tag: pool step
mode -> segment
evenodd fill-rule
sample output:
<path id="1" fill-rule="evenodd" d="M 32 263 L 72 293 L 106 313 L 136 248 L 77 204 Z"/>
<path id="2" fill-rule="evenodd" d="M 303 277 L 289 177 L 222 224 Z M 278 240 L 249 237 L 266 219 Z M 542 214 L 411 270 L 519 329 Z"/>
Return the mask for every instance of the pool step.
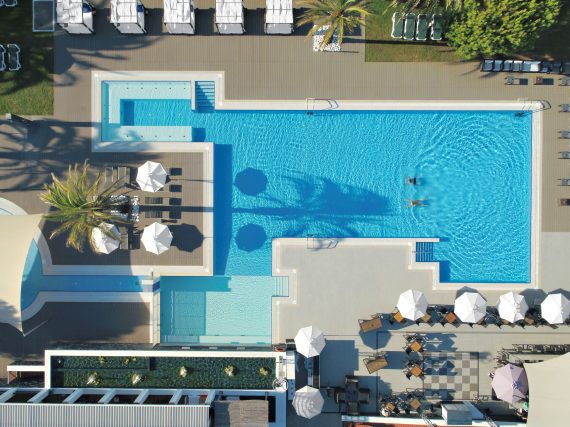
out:
<path id="1" fill-rule="evenodd" d="M 434 247 L 433 242 L 416 242 L 416 262 L 434 262 Z"/>
<path id="2" fill-rule="evenodd" d="M 215 110 L 215 81 L 195 81 L 195 107 L 196 111 L 205 112 L 211 112 Z"/>
<path id="3" fill-rule="evenodd" d="M 283 276 L 283 277 L 279 276 L 274 278 L 275 280 L 275 288 L 273 296 L 278 297 L 288 297 L 289 295 L 289 281 L 288 277 Z"/>

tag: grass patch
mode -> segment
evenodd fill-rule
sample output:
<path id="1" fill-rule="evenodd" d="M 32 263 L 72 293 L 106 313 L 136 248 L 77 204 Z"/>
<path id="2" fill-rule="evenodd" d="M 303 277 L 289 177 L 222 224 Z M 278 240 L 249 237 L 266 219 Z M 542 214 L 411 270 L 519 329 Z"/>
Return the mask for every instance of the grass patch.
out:
<path id="1" fill-rule="evenodd" d="M 461 60 L 455 53 L 453 49 L 442 42 L 437 43 L 428 41 L 423 42 L 396 40 L 391 38 L 392 20 L 391 21 L 393 10 L 387 10 L 390 4 L 390 0 L 374 0 L 372 4 L 372 14 L 366 18 L 366 27 L 365 32 L 366 36 L 365 55 L 366 62 L 457 62 Z"/>
<path id="2" fill-rule="evenodd" d="M 20 47 L 20 60 L 22 67 L 19 71 L 13 72 L 5 71 L 0 73 L 0 114 L 11 113 L 33 115 L 53 115 L 53 33 L 36 33 L 32 32 L 33 4 L 31 0 L 21 1 L 15 8 L 2 8 L 0 15 L 0 44 L 17 43 Z M 6 63 L 8 66 L 8 59 L 6 54 Z"/>

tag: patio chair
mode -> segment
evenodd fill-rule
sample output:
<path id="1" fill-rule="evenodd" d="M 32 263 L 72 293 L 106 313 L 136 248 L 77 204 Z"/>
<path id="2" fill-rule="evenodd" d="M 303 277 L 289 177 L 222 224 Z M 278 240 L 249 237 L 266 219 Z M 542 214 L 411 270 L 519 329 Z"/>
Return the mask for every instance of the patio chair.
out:
<path id="1" fill-rule="evenodd" d="M 560 151 L 559 154 L 559 159 L 570 159 L 570 151 Z"/>
<path id="2" fill-rule="evenodd" d="M 4 46 L 2 45 L 0 45 L 0 71 L 4 71 L 6 68 L 5 58 L 6 50 Z"/>
<path id="3" fill-rule="evenodd" d="M 561 111 L 564 112 L 570 112 L 570 104 L 562 104 L 561 107 Z"/>
<path id="4" fill-rule="evenodd" d="M 391 37 L 396 39 L 400 39 L 403 37 L 404 33 L 404 27 L 403 14 L 398 12 L 395 12 L 392 16 L 392 28 Z"/>
<path id="5" fill-rule="evenodd" d="M 409 41 L 414 39 L 415 29 L 416 15 L 413 13 L 408 13 L 405 17 L 404 33 L 403 38 L 404 40 L 408 40 Z"/>
<path id="6" fill-rule="evenodd" d="M 416 24 L 416 32 L 415 39 L 418 41 L 425 41 L 427 40 L 428 32 L 428 26 L 427 15 L 423 14 L 419 14 L 417 17 Z"/>
<path id="7" fill-rule="evenodd" d="M 482 64 L 481 71 L 485 72 L 489 72 L 493 70 L 494 60 L 493 60 L 488 59 L 484 60 Z"/>
<path id="8" fill-rule="evenodd" d="M 359 402 L 347 402 L 347 415 L 352 416 L 356 416 L 360 415 L 360 406 Z"/>
<path id="9" fill-rule="evenodd" d="M 18 45 L 14 44 L 8 44 L 7 46 L 8 52 L 9 62 L 8 60 L 9 67 L 9 71 L 17 71 L 21 69 L 20 56 L 19 57 L 20 52 L 20 49 Z"/>
<path id="10" fill-rule="evenodd" d="M 367 369 L 370 374 L 374 373 L 384 368 L 388 367 L 388 363 L 386 358 L 383 354 L 378 356 L 369 358 L 365 358 L 363 361 Z"/>
<path id="11" fill-rule="evenodd" d="M 559 178 L 558 181 L 560 181 L 560 186 L 570 186 L 570 178 Z"/>
<path id="12" fill-rule="evenodd" d="M 441 41 L 442 39 L 442 15 L 440 14 L 433 14 L 430 26 L 431 31 L 430 32 L 430 37 L 432 41 Z"/>

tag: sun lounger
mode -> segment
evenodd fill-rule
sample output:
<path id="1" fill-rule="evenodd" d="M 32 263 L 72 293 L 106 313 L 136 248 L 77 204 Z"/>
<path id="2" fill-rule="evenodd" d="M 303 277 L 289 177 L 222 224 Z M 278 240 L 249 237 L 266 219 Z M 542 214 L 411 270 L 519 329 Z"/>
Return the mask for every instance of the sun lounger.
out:
<path id="1" fill-rule="evenodd" d="M 570 159 L 570 152 L 568 151 L 560 151 L 559 154 L 559 158 L 562 159 Z"/>
<path id="2" fill-rule="evenodd" d="M 523 63 L 522 68 L 523 72 L 540 72 L 541 66 L 541 62 L 539 61 L 523 61 Z"/>
<path id="3" fill-rule="evenodd" d="M 560 81 L 560 85 L 565 86 L 570 86 L 570 78 L 568 78 L 564 77 L 566 78 L 561 78 Z"/>
<path id="4" fill-rule="evenodd" d="M 503 60 L 495 60 L 493 66 L 493 72 L 501 72 L 503 69 Z"/>
<path id="5" fill-rule="evenodd" d="M 418 41 L 426 41 L 427 39 L 428 27 L 427 15 L 423 14 L 419 14 L 417 17 L 416 26 L 416 34 L 415 39 Z"/>
<path id="6" fill-rule="evenodd" d="M 570 199 L 566 198 L 563 198 L 559 199 L 559 206 L 570 206 Z"/>
<path id="7" fill-rule="evenodd" d="M 515 83 L 515 77 L 513 76 L 507 76 L 506 79 L 505 84 L 508 85 L 514 85 Z"/>
<path id="8" fill-rule="evenodd" d="M 481 71 L 488 72 L 492 71 L 493 70 L 494 60 L 484 60 L 482 66 Z"/>
<path id="9" fill-rule="evenodd" d="M 513 60 L 507 60 L 503 61 L 503 71 L 506 72 L 511 72 L 512 70 L 513 64 Z"/>
<path id="10" fill-rule="evenodd" d="M 160 219 L 162 219 L 163 215 L 163 213 L 161 210 L 157 210 L 153 209 L 154 210 L 149 210 L 145 211 L 145 218 Z"/>
<path id="11" fill-rule="evenodd" d="M 523 61 L 518 60 L 514 60 L 513 63 L 512 71 L 515 72 L 522 72 L 523 62 Z"/>
<path id="12" fill-rule="evenodd" d="M 145 197 L 145 204 L 148 205 L 162 205 L 163 203 L 163 198 L 161 197 Z"/>
<path id="13" fill-rule="evenodd" d="M 9 61 L 8 62 L 8 67 L 9 71 L 16 71 L 22 68 L 21 67 L 19 56 L 20 50 L 20 49 L 18 45 L 14 44 L 9 44 L 7 45 Z"/>
<path id="14" fill-rule="evenodd" d="M 403 38 L 408 41 L 414 39 L 415 29 L 416 15 L 413 13 L 407 13 L 405 19 L 404 34 Z"/>
<path id="15" fill-rule="evenodd" d="M 4 2 L 4 6 L 7 7 L 16 7 L 18 4 L 18 0 L 3 0 Z"/>
<path id="16" fill-rule="evenodd" d="M 561 137 L 563 139 L 570 139 L 570 131 L 560 131 Z"/>
<path id="17" fill-rule="evenodd" d="M 570 62 L 566 61 L 567 62 L 563 62 L 560 69 L 560 74 L 569 75 L 570 75 Z"/>
<path id="18" fill-rule="evenodd" d="M 541 69 L 540 72 L 543 73 L 551 73 L 552 71 L 552 62 L 548 61 L 542 61 L 541 65 Z"/>
<path id="19" fill-rule="evenodd" d="M 442 15 L 440 14 L 434 14 L 431 21 L 430 26 L 431 30 L 430 35 L 431 40 L 436 41 L 441 41 L 442 39 L 443 26 L 442 25 Z"/>
<path id="20" fill-rule="evenodd" d="M 403 14 L 398 12 L 395 12 L 392 16 L 392 28 L 391 37 L 396 39 L 400 39 L 403 37 L 404 33 L 404 27 Z"/>
<path id="21" fill-rule="evenodd" d="M 0 45 L 0 71 L 4 71 L 6 68 L 5 58 L 6 50 L 3 45 Z"/>

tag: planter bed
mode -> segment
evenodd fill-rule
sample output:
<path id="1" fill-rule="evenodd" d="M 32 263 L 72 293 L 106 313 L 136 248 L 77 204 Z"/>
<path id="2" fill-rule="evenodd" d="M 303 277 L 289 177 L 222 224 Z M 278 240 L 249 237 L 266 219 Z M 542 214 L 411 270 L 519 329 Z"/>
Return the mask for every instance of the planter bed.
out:
<path id="1" fill-rule="evenodd" d="M 52 358 L 52 387 L 92 387 L 115 388 L 178 388 L 215 389 L 252 389 L 271 390 L 275 376 L 275 358 L 249 358 L 229 357 L 225 358 L 201 357 L 136 357 L 125 363 L 125 357 L 105 357 L 103 363 L 96 357 L 68 356 L 58 356 Z M 224 372 L 224 368 L 231 365 L 237 369 L 235 374 L 232 378 Z M 96 373 L 98 380 L 97 384 L 86 385 L 89 375 Z M 142 375 L 142 381 L 133 386 L 131 379 L 134 374 Z M 185 367 L 187 371 L 186 378 L 180 375 L 180 367 Z M 265 376 L 260 374 L 260 368 L 265 368 L 269 370 L 269 374 Z"/>

